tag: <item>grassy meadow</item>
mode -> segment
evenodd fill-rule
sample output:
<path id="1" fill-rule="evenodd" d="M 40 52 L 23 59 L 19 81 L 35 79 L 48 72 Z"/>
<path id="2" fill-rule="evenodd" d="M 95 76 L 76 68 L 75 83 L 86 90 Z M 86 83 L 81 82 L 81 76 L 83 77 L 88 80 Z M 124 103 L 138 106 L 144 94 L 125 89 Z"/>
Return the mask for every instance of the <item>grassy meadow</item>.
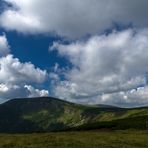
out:
<path id="1" fill-rule="evenodd" d="M 120 131 L 102 131 L 96 130 L 96 131 L 66 132 L 48 133 L 44 133 L 24 134 L 0 134 L 0 148 L 147 148 L 148 146 L 148 132 L 146 131 L 134 131 L 130 130 Z"/>

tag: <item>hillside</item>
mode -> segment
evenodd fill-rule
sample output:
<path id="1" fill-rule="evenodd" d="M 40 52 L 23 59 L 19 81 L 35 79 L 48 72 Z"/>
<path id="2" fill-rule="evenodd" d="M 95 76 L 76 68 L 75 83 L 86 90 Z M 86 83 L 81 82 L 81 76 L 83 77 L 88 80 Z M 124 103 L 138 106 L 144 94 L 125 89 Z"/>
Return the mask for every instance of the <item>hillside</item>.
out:
<path id="1" fill-rule="evenodd" d="M 80 130 L 102 128 L 120 129 L 135 128 L 143 129 L 147 128 L 148 114 L 148 108 L 142 108 L 126 109 L 110 106 L 103 105 L 89 106 L 80 105 L 64 101 L 54 98 L 48 98 L 42 97 L 44 98 L 31 98 L 17 99 L 11 100 L 5 103 L 0 105 L 0 132 L 6 133 L 29 132 L 47 132 L 51 131 L 70 130 Z"/>

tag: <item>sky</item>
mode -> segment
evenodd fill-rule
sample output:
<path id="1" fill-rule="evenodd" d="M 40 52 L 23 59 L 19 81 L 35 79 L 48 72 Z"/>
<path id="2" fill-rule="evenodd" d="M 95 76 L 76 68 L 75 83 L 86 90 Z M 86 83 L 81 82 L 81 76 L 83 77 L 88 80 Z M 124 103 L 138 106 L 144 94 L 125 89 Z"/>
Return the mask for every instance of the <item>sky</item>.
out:
<path id="1" fill-rule="evenodd" d="M 123 107 L 127 107 L 148 106 L 148 21 L 147 17 L 148 11 L 148 0 L 70 0 L 0 0 L 0 104 L 14 98 L 51 96 L 77 103 L 90 104 L 106 104 L 115 105 Z"/>

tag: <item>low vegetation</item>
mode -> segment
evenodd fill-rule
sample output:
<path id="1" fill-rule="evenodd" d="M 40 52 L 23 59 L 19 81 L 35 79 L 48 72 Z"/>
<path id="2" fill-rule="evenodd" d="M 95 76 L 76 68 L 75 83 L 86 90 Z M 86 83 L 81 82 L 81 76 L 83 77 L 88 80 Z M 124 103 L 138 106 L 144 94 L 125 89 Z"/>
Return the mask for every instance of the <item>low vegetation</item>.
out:
<path id="1" fill-rule="evenodd" d="M 129 131 L 125 130 L 127 131 L 97 131 L 69 132 L 52 133 L 36 134 L 20 134 L 22 135 L 16 134 L 12 135 L 8 134 L 1 134 L 0 137 L 0 147 L 3 148 L 147 148 L 148 146 L 148 132 L 144 131 Z"/>

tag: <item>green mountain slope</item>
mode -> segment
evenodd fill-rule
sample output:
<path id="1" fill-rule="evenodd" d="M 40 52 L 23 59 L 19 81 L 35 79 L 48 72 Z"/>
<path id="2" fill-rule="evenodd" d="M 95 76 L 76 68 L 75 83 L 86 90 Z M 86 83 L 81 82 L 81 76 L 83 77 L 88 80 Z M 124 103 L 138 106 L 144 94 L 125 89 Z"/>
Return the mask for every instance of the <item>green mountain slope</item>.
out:
<path id="1" fill-rule="evenodd" d="M 144 108 L 126 109 L 110 106 L 103 105 L 89 106 L 80 105 L 68 102 L 53 98 L 47 98 L 43 97 L 43 98 L 16 99 L 12 100 L 0 105 L 0 132 L 46 132 L 50 131 L 71 130 L 89 129 L 104 128 L 121 129 L 132 128 L 140 128 L 144 129 L 147 128 L 148 108 Z"/>

